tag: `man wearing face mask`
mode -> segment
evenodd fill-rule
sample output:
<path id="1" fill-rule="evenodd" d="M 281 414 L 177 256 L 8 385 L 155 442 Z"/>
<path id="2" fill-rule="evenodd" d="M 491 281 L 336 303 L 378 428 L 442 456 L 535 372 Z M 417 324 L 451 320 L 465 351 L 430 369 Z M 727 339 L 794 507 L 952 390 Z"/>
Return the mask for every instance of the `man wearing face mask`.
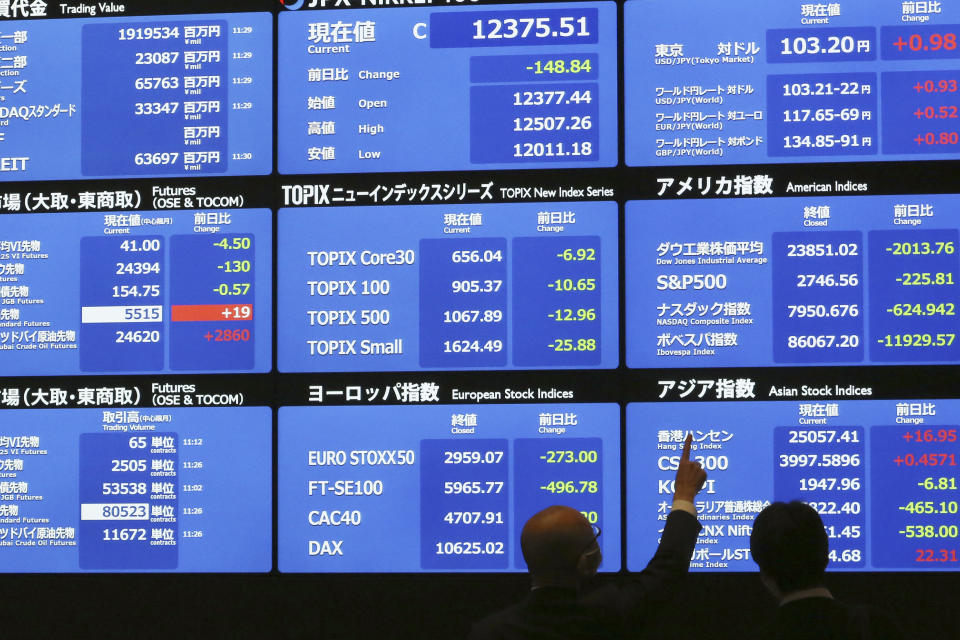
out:
<path id="1" fill-rule="evenodd" d="M 521 602 L 488 617 L 473 626 L 468 640 L 567 640 L 620 638 L 636 631 L 643 622 L 644 614 L 665 601 L 686 574 L 701 526 L 697 520 L 694 499 L 706 480 L 706 473 L 698 462 L 689 460 L 692 436 L 688 434 L 677 470 L 672 510 L 666 520 L 658 549 L 644 570 L 621 585 L 610 584 L 594 590 L 585 589 L 585 582 L 595 574 L 602 560 L 598 539 L 602 532 L 590 524 L 580 512 L 565 506 L 551 506 L 532 516 L 524 526 L 521 536 L 521 547 L 531 578 L 532 590 Z"/>

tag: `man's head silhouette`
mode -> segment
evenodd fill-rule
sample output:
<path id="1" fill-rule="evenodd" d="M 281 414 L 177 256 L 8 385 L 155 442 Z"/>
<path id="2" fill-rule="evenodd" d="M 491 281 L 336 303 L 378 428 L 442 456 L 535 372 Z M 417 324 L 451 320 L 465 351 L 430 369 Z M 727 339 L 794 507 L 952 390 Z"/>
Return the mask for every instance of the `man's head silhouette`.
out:
<path id="1" fill-rule="evenodd" d="M 583 580 L 595 574 L 603 558 L 596 539 L 599 533 L 580 512 L 570 507 L 554 505 L 538 512 L 527 521 L 521 533 L 521 545 L 524 557 L 535 586 L 558 586 L 575 587 Z"/>
<path id="2" fill-rule="evenodd" d="M 797 501 L 788 503 L 775 502 L 764 509 L 755 520 L 750 540 L 752 557 L 760 568 L 762 580 L 778 599 L 792 592 L 822 586 L 825 570 L 828 563 L 829 544 L 822 520 L 817 512 L 807 504 Z"/>

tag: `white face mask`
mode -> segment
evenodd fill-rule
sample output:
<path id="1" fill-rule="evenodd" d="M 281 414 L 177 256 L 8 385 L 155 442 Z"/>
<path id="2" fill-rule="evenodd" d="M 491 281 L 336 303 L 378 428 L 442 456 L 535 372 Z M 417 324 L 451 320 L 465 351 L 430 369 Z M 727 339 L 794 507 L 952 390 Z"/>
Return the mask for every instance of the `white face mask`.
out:
<path id="1" fill-rule="evenodd" d="M 598 544 L 593 549 L 583 552 L 578 561 L 577 569 L 582 578 L 588 578 L 594 576 L 597 572 L 602 560 L 602 553 Z"/>

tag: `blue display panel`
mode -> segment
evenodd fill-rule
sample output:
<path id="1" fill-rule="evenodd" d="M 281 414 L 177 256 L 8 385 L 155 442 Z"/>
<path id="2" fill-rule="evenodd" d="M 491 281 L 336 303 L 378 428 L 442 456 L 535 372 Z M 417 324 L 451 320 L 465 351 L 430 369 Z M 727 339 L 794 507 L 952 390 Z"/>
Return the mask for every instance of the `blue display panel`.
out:
<path id="1" fill-rule="evenodd" d="M 95 18 L 30 21 L 6 21 L 0 33 L 5 52 L 0 64 L 4 80 L 0 85 L 0 131 L 4 150 L 0 162 L 0 181 L 121 177 L 270 174 L 272 167 L 272 20 L 269 13 L 239 13 L 130 18 Z"/>
<path id="2" fill-rule="evenodd" d="M 710 476 L 696 501 L 703 528 L 691 564 L 691 571 L 757 571 L 749 550 L 749 537 L 756 514 L 771 501 L 801 500 L 813 506 L 821 515 L 830 543 L 830 570 L 932 571 L 957 569 L 960 565 L 958 523 L 958 427 L 960 400 L 912 401 L 826 401 L 791 402 L 630 404 L 627 409 L 627 486 L 632 488 L 627 497 L 627 569 L 638 570 L 645 566 L 670 506 L 675 469 L 686 433 L 694 433 L 693 458 L 699 460 Z M 844 390 L 829 387 L 805 394 L 842 395 Z"/>
<path id="3" fill-rule="evenodd" d="M 618 159 L 617 90 L 617 9 L 613 1 L 489 6 L 284 12 L 279 15 L 279 171 L 286 174 L 486 169 L 513 169 L 616 166 Z"/>
<path id="4" fill-rule="evenodd" d="M 272 503 L 271 486 L 271 409 L 256 407 L 126 410 L 4 410 L 0 434 L 0 466 L 4 471 L 0 489 L 0 572 L 268 572 L 271 568 Z"/>
<path id="5" fill-rule="evenodd" d="M 0 217 L 0 300 L 0 360 L 5 375 L 51 375 L 166 372 L 261 372 L 271 370 L 272 285 L 271 213 L 267 210 L 230 210 L 118 214 L 77 213 L 9 215 Z"/>
<path id="6" fill-rule="evenodd" d="M 401 206 L 301 209 L 279 210 L 278 305 L 278 368 L 284 372 L 499 368 L 615 368 L 618 363 L 617 303 L 618 283 L 617 205 L 613 202 L 567 203 Z"/>
<path id="7" fill-rule="evenodd" d="M 848 364 L 950 363 L 960 361 L 960 343 L 957 339 L 957 312 L 960 307 L 960 272 L 957 206 L 960 200 L 957 195 L 917 195 L 684 201 L 680 202 L 628 202 L 626 223 L 627 365 L 632 367 L 750 366 Z"/>
<path id="8" fill-rule="evenodd" d="M 620 570 L 620 410 L 616 404 L 563 404 L 559 405 L 460 405 L 405 407 L 284 407 L 279 410 L 278 473 L 278 569 L 283 572 L 525 572 L 518 536 L 527 518 L 553 503 L 571 506 L 602 528 L 603 572 Z"/>
<path id="9" fill-rule="evenodd" d="M 901 2 L 897 0 L 835 3 L 756 3 L 743 0 L 712 4 L 696 0 L 628 0 L 625 6 L 625 53 L 626 161 L 631 166 L 789 162 L 903 160 L 955 158 L 960 150 L 957 128 L 958 102 L 957 37 L 960 32 L 960 6 L 949 2 Z"/>

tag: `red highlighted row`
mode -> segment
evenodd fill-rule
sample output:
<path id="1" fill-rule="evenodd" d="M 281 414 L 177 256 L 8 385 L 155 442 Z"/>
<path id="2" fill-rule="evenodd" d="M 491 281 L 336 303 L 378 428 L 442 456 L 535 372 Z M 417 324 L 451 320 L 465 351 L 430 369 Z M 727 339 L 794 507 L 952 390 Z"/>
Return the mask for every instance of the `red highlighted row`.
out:
<path id="1" fill-rule="evenodd" d="M 219 305 L 171 305 L 171 321 L 176 322 L 228 321 L 245 321 L 253 319 L 253 305 L 249 304 L 239 305 Z"/>

